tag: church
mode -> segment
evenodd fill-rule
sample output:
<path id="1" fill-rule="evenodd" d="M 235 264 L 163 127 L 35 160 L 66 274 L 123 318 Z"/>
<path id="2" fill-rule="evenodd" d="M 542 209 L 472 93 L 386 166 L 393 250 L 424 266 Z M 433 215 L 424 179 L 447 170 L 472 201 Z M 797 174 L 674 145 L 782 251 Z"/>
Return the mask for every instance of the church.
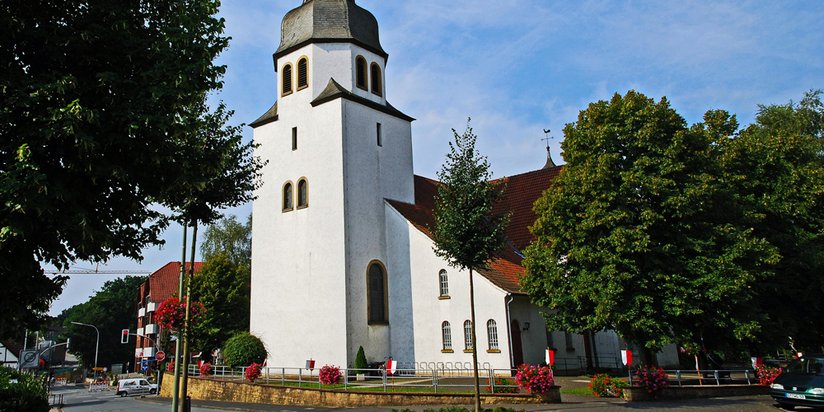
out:
<path id="1" fill-rule="evenodd" d="M 377 19 L 353 0 L 304 0 L 300 6 L 288 12 L 282 20 L 280 44 L 273 56 L 278 81 L 274 105 L 252 124 L 258 157 L 267 162 L 253 205 L 251 311 L 250 331 L 262 339 L 269 353 L 268 367 L 300 367 L 308 360 L 350 368 L 361 345 L 369 362 L 382 362 L 390 357 L 403 368 L 428 368 L 471 369 L 472 351 L 477 351 L 479 365 L 485 369 L 511 369 L 523 363 L 544 363 L 547 346 L 556 349 L 556 369 L 614 368 L 620 366 L 620 341 L 612 330 L 581 335 L 548 330 L 541 311 L 519 287 L 519 278 L 524 272 L 521 252 L 533 238 L 528 228 L 534 221 L 533 203 L 561 171 L 548 156 L 544 167 L 506 178 L 506 190 L 501 206 L 512 213 L 507 233 L 508 245 L 499 257 L 475 275 L 477 344 L 471 343 L 468 271 L 457 270 L 435 255 L 431 232 L 438 181 L 413 174 L 411 123 L 414 119 L 389 103 L 386 76 L 388 54 L 381 46 Z M 671 348 L 658 356 L 662 365 L 677 364 L 677 353 Z"/>

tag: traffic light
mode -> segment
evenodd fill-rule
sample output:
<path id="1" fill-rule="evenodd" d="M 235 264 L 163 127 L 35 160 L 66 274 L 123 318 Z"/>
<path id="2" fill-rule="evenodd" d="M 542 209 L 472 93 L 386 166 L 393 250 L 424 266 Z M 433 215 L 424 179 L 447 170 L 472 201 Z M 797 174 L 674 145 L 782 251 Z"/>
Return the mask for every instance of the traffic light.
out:
<path id="1" fill-rule="evenodd" d="M 129 329 L 122 329 L 121 336 L 121 343 L 124 344 L 128 343 L 129 339 Z"/>

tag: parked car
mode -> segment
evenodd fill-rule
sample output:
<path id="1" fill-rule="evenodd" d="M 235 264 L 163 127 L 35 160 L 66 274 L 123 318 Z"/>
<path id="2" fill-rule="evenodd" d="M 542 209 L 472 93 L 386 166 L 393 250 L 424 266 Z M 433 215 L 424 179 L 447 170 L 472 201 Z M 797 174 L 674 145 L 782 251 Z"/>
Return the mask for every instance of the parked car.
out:
<path id="1" fill-rule="evenodd" d="M 116 395 L 121 397 L 130 395 L 149 394 L 153 394 L 157 393 L 157 385 L 149 383 L 148 380 L 141 378 L 134 378 L 130 379 L 123 379 L 118 382 L 118 385 Z"/>
<path id="2" fill-rule="evenodd" d="M 786 409 L 792 409 L 796 406 L 824 407 L 824 354 L 802 356 L 798 361 L 792 363 L 779 375 L 771 386 L 770 394 L 776 402 Z"/>

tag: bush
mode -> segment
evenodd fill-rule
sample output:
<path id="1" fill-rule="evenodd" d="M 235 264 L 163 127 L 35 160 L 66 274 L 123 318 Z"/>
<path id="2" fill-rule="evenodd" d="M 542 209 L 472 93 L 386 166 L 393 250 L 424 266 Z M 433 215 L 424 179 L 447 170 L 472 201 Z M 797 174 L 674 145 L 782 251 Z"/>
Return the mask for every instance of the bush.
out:
<path id="1" fill-rule="evenodd" d="M 591 380 L 589 386 L 595 396 L 600 397 L 622 397 L 623 388 L 626 387 L 626 383 L 618 379 L 614 379 L 606 374 L 595 374 Z"/>
<path id="2" fill-rule="evenodd" d="M 213 370 L 212 365 L 208 362 L 204 362 L 200 364 L 199 369 L 201 376 L 208 376 L 212 375 Z"/>
<path id="3" fill-rule="evenodd" d="M 756 369 L 756 374 L 758 378 L 760 385 L 768 386 L 772 384 L 774 381 L 782 372 L 781 368 L 765 366 L 766 365 L 759 365 Z"/>
<path id="4" fill-rule="evenodd" d="M 363 370 L 367 368 L 367 362 L 364 351 L 363 347 L 360 345 L 355 359 L 354 364 L 355 373 L 364 373 Z"/>
<path id="5" fill-rule="evenodd" d="M 43 383 L 39 381 L 33 376 L 15 371 L 15 370 L 5 367 L 0 367 L 0 411 L 26 411 L 37 412 L 41 411 L 48 412 L 50 409 L 48 401 L 47 392 Z"/>
<path id="6" fill-rule="evenodd" d="M 248 365 L 252 363 L 263 363 L 268 354 L 262 341 L 257 337 L 247 332 L 241 332 L 230 338 L 225 344 L 223 350 L 224 359 L 226 364 L 232 367 L 240 367 Z"/>
<path id="7" fill-rule="evenodd" d="M 530 393 L 535 394 L 547 393 L 554 384 L 554 377 L 551 368 L 544 366 L 538 366 L 523 364 L 518 367 L 515 380 L 519 387 Z"/>
<path id="8" fill-rule="evenodd" d="M 324 365 L 319 372 L 319 379 L 322 384 L 327 385 L 337 384 L 341 377 L 341 375 L 339 367 L 330 365 Z"/>

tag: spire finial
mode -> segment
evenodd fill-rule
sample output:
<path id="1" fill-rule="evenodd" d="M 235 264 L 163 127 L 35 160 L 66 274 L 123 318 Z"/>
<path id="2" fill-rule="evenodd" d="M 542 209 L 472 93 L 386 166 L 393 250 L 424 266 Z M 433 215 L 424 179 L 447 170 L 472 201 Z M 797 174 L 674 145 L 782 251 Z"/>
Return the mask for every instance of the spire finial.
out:
<path id="1" fill-rule="evenodd" d="M 546 137 L 541 139 L 541 140 L 546 142 L 547 159 L 546 163 L 543 168 L 544 169 L 552 168 L 557 166 L 552 159 L 550 150 L 549 141 L 552 137 L 550 135 L 551 129 L 542 129 Z"/>

